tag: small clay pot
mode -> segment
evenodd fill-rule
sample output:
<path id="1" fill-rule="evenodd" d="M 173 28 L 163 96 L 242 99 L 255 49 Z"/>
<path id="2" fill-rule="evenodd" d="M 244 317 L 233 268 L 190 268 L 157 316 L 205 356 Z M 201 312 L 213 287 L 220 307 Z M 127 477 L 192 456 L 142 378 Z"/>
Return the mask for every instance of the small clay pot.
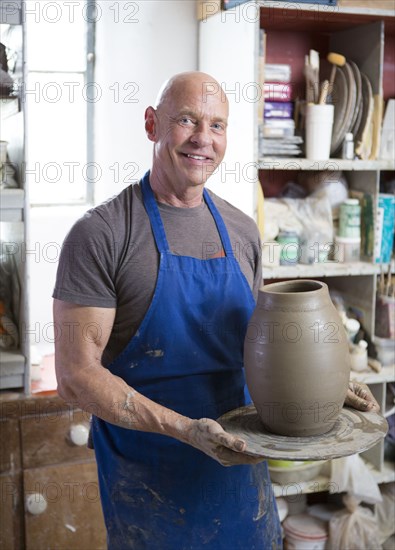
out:
<path id="1" fill-rule="evenodd" d="M 264 285 L 259 292 L 257 305 L 249 322 L 245 338 L 244 359 L 247 385 L 252 399 L 265 428 L 272 433 L 288 436 L 311 436 L 325 433 L 332 428 L 342 408 L 347 391 L 350 373 L 350 364 L 347 337 L 341 320 L 330 298 L 327 284 L 312 280 L 295 280 Z"/>

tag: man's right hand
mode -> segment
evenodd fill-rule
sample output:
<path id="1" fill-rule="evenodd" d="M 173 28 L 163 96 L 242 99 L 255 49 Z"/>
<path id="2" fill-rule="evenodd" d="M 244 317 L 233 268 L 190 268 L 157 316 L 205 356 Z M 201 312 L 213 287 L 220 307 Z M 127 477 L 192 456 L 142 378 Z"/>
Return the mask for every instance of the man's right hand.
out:
<path id="1" fill-rule="evenodd" d="M 196 420 L 190 420 L 185 433 L 186 437 L 184 441 L 190 445 L 200 450 L 224 466 L 229 466 L 245 464 L 257 464 L 265 459 L 251 456 L 245 453 L 246 443 L 244 440 L 227 433 L 217 421 L 206 418 Z"/>

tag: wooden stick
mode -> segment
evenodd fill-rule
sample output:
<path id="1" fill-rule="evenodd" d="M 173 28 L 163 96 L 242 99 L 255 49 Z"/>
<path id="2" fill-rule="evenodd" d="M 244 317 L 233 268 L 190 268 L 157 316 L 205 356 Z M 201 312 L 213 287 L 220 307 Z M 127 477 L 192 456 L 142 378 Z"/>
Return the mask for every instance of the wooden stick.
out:
<path id="1" fill-rule="evenodd" d="M 321 105 L 326 104 L 329 88 L 329 82 L 328 80 L 324 80 L 321 86 L 321 89 L 318 103 Z"/>
<path id="2" fill-rule="evenodd" d="M 381 362 L 375 359 L 368 357 L 368 366 L 377 373 L 381 371 L 382 367 L 382 366 Z"/>
<path id="3" fill-rule="evenodd" d="M 346 61 L 346 58 L 342 55 L 337 53 L 331 52 L 327 55 L 327 60 L 332 64 L 332 68 L 329 83 L 329 93 L 331 94 L 333 93 L 333 89 L 336 73 L 337 67 L 341 67 L 345 65 Z"/>
<path id="4" fill-rule="evenodd" d="M 380 273 L 379 288 L 379 294 L 383 295 L 384 294 L 385 286 L 385 279 L 384 270 L 384 266 L 382 263 L 380 267 L 381 269 Z"/>
<path id="5" fill-rule="evenodd" d="M 385 291 L 385 295 L 388 296 L 390 295 L 391 276 L 391 260 L 388 264 L 387 275 L 387 279 Z"/>

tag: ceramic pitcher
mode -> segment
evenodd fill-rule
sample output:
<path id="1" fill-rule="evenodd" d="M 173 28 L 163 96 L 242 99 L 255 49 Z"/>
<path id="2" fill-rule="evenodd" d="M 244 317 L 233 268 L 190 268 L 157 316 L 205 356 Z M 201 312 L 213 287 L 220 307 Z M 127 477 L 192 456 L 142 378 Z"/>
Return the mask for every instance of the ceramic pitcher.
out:
<path id="1" fill-rule="evenodd" d="M 341 320 L 330 298 L 327 284 L 312 280 L 295 280 L 265 285 L 260 289 L 257 304 L 249 323 L 245 337 L 244 358 L 247 386 L 258 413 L 266 429 L 275 434 L 290 436 L 310 436 L 322 434 L 332 429 L 343 405 L 347 390 L 350 372 L 350 366 L 347 337 Z"/>

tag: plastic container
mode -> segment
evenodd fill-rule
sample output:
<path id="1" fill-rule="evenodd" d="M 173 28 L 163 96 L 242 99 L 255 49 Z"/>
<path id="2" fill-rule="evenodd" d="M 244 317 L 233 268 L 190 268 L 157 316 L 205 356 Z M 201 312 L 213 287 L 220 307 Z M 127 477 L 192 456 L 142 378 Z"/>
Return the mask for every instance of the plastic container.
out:
<path id="1" fill-rule="evenodd" d="M 393 297 L 382 294 L 378 294 L 376 299 L 375 320 L 375 335 L 381 338 L 388 339 L 395 339 L 395 298 Z"/>
<path id="2" fill-rule="evenodd" d="M 281 231 L 275 240 L 281 245 L 280 265 L 293 265 L 298 263 L 300 254 L 299 245 L 299 238 L 297 233 L 292 231 Z"/>
<path id="3" fill-rule="evenodd" d="M 374 336 L 374 342 L 378 355 L 378 359 L 382 364 L 384 366 L 390 366 L 395 364 L 395 345 L 393 339 L 381 338 Z"/>
<path id="4" fill-rule="evenodd" d="M 276 267 L 280 265 L 281 245 L 276 241 L 266 241 L 262 243 L 262 265 L 265 267 L 272 267 L 270 268 Z"/>
<path id="5" fill-rule="evenodd" d="M 268 464 L 271 481 L 284 485 L 290 483 L 297 483 L 311 480 L 319 474 L 325 461 L 290 462 L 290 465 L 279 466 L 275 465 L 276 461 L 268 461 Z"/>
<path id="6" fill-rule="evenodd" d="M 330 104 L 323 105 L 313 104 L 308 104 L 306 108 L 306 133 L 305 137 L 306 147 L 306 158 L 312 160 L 327 160 L 330 156 L 334 111 L 334 105 Z"/>
<path id="7" fill-rule="evenodd" d="M 343 143 L 342 150 L 342 158 L 344 159 L 353 160 L 354 158 L 354 141 L 353 134 L 351 133 L 346 133 L 345 136 Z"/>
<path id="8" fill-rule="evenodd" d="M 361 235 L 361 208 L 358 199 L 348 199 L 340 205 L 339 236 L 347 238 L 360 239 Z"/>
<path id="9" fill-rule="evenodd" d="M 337 236 L 335 238 L 335 243 L 334 260 L 342 263 L 347 262 L 356 262 L 360 260 L 360 256 L 361 238 L 349 238 Z"/>
<path id="10" fill-rule="evenodd" d="M 356 319 L 352 318 L 346 318 L 344 322 L 344 326 L 346 330 L 348 338 L 352 342 L 360 329 L 360 324 Z"/>
<path id="11" fill-rule="evenodd" d="M 368 354 L 367 350 L 368 344 L 365 340 L 360 340 L 357 345 L 352 345 L 350 356 L 351 370 L 355 372 L 360 372 L 368 370 Z"/>
<path id="12" fill-rule="evenodd" d="M 327 523 L 322 520 L 311 516 L 307 514 L 300 514 L 298 515 L 291 515 L 286 518 L 283 523 L 283 527 L 285 536 L 285 547 L 289 550 L 324 550 L 328 537 Z"/>
<path id="13" fill-rule="evenodd" d="M 342 510 L 344 508 L 334 505 L 336 504 L 324 503 L 318 503 L 307 507 L 307 512 L 310 516 L 323 520 L 321 521 L 329 522 L 334 514 Z"/>
<path id="14" fill-rule="evenodd" d="M 286 496 L 284 497 L 287 502 L 288 506 L 288 516 L 300 514 L 307 513 L 307 496 L 305 493 L 297 492 L 299 494 Z"/>

